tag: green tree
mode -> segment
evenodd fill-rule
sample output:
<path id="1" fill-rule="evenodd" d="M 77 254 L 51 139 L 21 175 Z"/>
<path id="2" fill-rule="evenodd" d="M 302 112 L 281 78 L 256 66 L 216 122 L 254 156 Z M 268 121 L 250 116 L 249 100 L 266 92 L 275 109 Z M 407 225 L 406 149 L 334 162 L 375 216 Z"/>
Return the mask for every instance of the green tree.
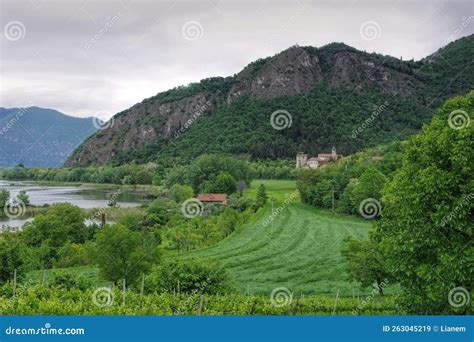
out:
<path id="1" fill-rule="evenodd" d="M 190 186 L 186 185 L 175 184 L 171 187 L 170 191 L 170 195 L 171 199 L 175 201 L 177 203 L 181 203 L 186 200 L 193 197 L 193 190 Z"/>
<path id="2" fill-rule="evenodd" d="M 38 246 L 44 243 L 54 248 L 62 246 L 68 242 L 75 243 L 83 243 L 86 239 L 88 235 L 87 227 L 84 222 L 85 216 L 82 210 L 77 206 L 67 203 L 62 203 L 54 205 L 43 212 L 35 216 L 34 220 L 30 224 L 25 226 L 24 232 L 25 240 L 29 245 Z"/>
<path id="3" fill-rule="evenodd" d="M 155 224 L 161 225 L 165 225 L 169 220 L 169 213 L 171 209 L 172 206 L 168 202 L 164 201 L 156 201 L 152 203 L 151 203 L 147 209 L 148 213 L 146 217 L 146 221 L 152 222 Z"/>
<path id="4" fill-rule="evenodd" d="M 382 215 L 381 220 L 376 223 L 376 237 L 380 242 L 384 255 L 385 265 L 399 282 L 404 292 L 399 303 L 411 313 L 431 314 L 450 313 L 472 313 L 472 308 L 466 300 L 467 305 L 457 308 L 450 304 L 451 289 L 462 287 L 472 298 L 473 290 L 474 269 L 472 263 L 474 253 L 473 236 L 474 222 L 473 218 L 474 156 L 474 125 L 470 121 L 474 116 L 474 91 L 465 96 L 454 98 L 446 102 L 438 111 L 431 124 L 424 127 L 422 133 L 411 138 L 405 152 L 402 165 L 384 191 Z"/>
<path id="5" fill-rule="evenodd" d="M 144 170 L 139 170 L 139 171 L 135 173 L 132 177 L 133 184 L 151 184 L 152 182 L 153 175 L 151 172 Z"/>
<path id="6" fill-rule="evenodd" d="M 13 279 L 14 270 L 17 269 L 17 275 L 21 276 L 27 271 L 31 269 L 32 257 L 30 252 L 26 245 L 22 242 L 17 234 L 9 232 L 4 232 L 0 234 L 0 282 L 2 282 Z"/>
<path id="7" fill-rule="evenodd" d="M 351 213 L 357 213 L 361 204 L 365 200 L 370 199 L 374 199 L 380 202 L 381 196 L 381 192 L 383 187 L 387 181 L 386 176 L 381 173 L 381 172 L 374 168 L 367 168 L 361 175 L 357 181 L 350 190 L 350 201 L 352 205 Z"/>
<path id="8" fill-rule="evenodd" d="M 25 190 L 21 190 L 17 196 L 17 199 L 26 206 L 29 206 L 30 204 L 29 196 L 27 194 Z"/>
<path id="9" fill-rule="evenodd" d="M 197 158 L 190 164 L 185 166 L 173 168 L 167 175 L 165 185 L 169 188 L 174 184 L 187 184 L 191 186 L 195 193 L 204 191 L 205 189 L 212 190 L 214 184 L 215 184 L 217 176 L 221 173 L 225 172 L 229 174 L 235 179 L 244 180 L 248 185 L 252 178 L 252 171 L 248 162 L 247 161 L 223 155 L 215 155 L 202 155 Z"/>
<path id="10" fill-rule="evenodd" d="M 159 262 L 159 253 L 157 246 L 149 245 L 143 235 L 138 232 L 131 231 L 124 226 L 119 224 L 107 226 L 97 236 L 97 261 L 101 273 L 105 279 L 116 282 L 125 279 L 127 284 L 134 284 L 142 273 L 148 273 L 151 268 L 152 264 Z"/>
<path id="11" fill-rule="evenodd" d="M 265 205 L 266 202 L 268 197 L 267 194 L 264 184 L 260 184 L 257 194 L 256 199 L 257 206 L 261 207 Z"/>
<path id="12" fill-rule="evenodd" d="M 221 193 L 225 193 L 230 194 L 236 191 L 236 185 L 237 183 L 235 179 L 232 175 L 227 172 L 222 172 L 220 173 L 219 173 L 212 187 L 212 192 Z"/>
<path id="13" fill-rule="evenodd" d="M 4 189 L 3 189 L 1 190 L 0 191 L 0 208 L 4 208 L 10 197 L 10 192 Z M 1 211 L 0 215 L 3 215 L 3 209 L 2 212 Z"/>
<path id="14" fill-rule="evenodd" d="M 373 286 L 382 296 L 385 285 L 389 283 L 390 275 L 384 266 L 381 259 L 381 253 L 379 245 L 370 239 L 364 240 L 357 240 L 348 235 L 344 240 L 344 246 L 341 252 L 341 254 L 346 258 L 350 276 L 360 283 L 363 288 L 373 285 Z"/>

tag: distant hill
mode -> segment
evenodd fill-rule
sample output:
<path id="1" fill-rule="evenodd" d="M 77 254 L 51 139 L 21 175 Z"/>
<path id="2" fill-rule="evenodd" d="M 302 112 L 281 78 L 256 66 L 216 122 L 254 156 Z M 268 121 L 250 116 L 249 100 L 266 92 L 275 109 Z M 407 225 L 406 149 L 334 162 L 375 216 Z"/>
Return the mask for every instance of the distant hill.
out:
<path id="1" fill-rule="evenodd" d="M 90 135 L 96 131 L 92 118 L 79 118 L 68 116 L 55 110 L 36 107 L 0 109 L 0 167 L 14 166 L 21 163 L 27 167 L 60 167 L 74 150 L 78 146 Z"/>
<path id="2" fill-rule="evenodd" d="M 313 154 L 330 151 L 335 145 L 338 152 L 347 155 L 376 145 L 404 139 L 420 130 L 423 124 L 429 122 L 436 108 L 446 98 L 467 93 L 471 88 L 470 82 L 474 79 L 474 35 L 457 40 L 420 61 L 404 61 L 394 57 L 366 53 L 341 43 L 333 43 L 319 48 L 294 46 L 274 56 L 257 60 L 232 77 L 206 79 L 199 82 L 160 93 L 116 115 L 108 128 L 95 133 L 81 145 L 67 161 L 67 166 L 80 166 L 93 164 L 159 161 L 171 163 L 185 163 L 203 153 L 225 153 L 249 156 L 253 159 L 270 159 L 293 158 L 298 151 Z M 271 114 L 275 112 L 282 121 L 271 124 Z M 283 130 L 274 129 L 278 124 L 285 125 Z"/>

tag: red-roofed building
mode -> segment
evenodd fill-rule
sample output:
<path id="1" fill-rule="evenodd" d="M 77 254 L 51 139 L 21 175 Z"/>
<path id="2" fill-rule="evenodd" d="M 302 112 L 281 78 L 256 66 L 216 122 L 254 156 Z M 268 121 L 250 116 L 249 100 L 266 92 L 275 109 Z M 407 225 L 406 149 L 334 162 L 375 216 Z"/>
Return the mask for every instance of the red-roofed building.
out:
<path id="1" fill-rule="evenodd" d="M 204 203 L 214 203 L 227 204 L 227 194 L 218 194 L 210 193 L 208 194 L 199 194 L 197 198 L 200 201 Z"/>

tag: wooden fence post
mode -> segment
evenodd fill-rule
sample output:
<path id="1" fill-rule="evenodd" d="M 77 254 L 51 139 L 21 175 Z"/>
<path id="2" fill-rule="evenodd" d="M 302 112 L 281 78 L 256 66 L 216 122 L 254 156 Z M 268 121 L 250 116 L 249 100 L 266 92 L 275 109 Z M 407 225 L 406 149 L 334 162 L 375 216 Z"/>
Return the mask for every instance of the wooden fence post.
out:
<path id="1" fill-rule="evenodd" d="M 204 307 L 204 295 L 201 295 L 200 298 L 198 309 L 198 315 L 201 315 Z"/>
<path id="2" fill-rule="evenodd" d="M 17 279 L 17 269 L 14 269 L 14 273 L 13 286 L 13 297 L 17 296 L 16 295 Z"/>
<path id="3" fill-rule="evenodd" d="M 335 314 L 338 302 L 339 296 L 339 288 L 337 291 L 335 302 L 332 313 L 333 316 Z"/>
<path id="4" fill-rule="evenodd" d="M 145 276 L 143 272 L 142 276 L 141 289 L 141 291 L 140 291 L 142 298 L 144 294 L 144 286 Z"/>
<path id="5" fill-rule="evenodd" d="M 296 301 L 294 305 L 292 305 L 292 307 L 291 312 L 293 316 L 298 309 L 299 305 L 299 299 L 301 298 L 296 298 Z"/>
<path id="6" fill-rule="evenodd" d="M 254 299 L 251 307 L 250 314 L 251 315 L 255 314 L 255 312 L 257 304 L 257 300 L 255 297 Z"/>
<path id="7" fill-rule="evenodd" d="M 123 306 L 125 306 L 126 302 L 126 281 L 127 280 L 123 279 Z"/>

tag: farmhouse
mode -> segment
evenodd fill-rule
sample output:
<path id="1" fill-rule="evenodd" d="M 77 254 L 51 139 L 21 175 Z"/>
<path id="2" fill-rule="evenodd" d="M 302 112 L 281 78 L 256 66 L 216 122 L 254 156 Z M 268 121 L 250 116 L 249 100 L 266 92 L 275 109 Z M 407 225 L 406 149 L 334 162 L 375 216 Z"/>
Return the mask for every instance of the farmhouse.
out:
<path id="1" fill-rule="evenodd" d="M 203 203 L 208 204 L 227 204 L 227 194 L 211 193 L 207 193 L 209 194 L 199 194 L 197 198 L 197 199 Z"/>
<path id="2" fill-rule="evenodd" d="M 334 161 L 342 158 L 342 154 L 337 154 L 336 148 L 333 146 L 331 154 L 324 153 L 320 154 L 316 157 L 312 157 L 308 159 L 308 155 L 300 153 L 296 155 L 296 168 L 308 168 L 315 169 L 324 165 L 331 161 Z"/>

